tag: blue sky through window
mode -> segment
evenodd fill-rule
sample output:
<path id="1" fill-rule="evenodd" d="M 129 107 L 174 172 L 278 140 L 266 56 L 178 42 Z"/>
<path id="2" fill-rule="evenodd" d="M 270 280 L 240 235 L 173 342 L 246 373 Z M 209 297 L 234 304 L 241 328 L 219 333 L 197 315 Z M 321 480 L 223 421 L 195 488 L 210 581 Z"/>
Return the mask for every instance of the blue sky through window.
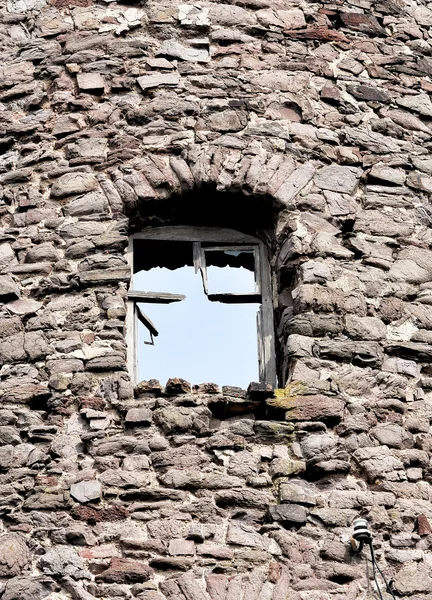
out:
<path id="1" fill-rule="evenodd" d="M 144 344 L 150 339 L 148 330 L 138 321 L 138 380 L 157 378 L 163 385 L 171 377 L 181 377 L 193 384 L 212 382 L 221 385 L 234 385 L 246 388 L 250 382 L 259 380 L 258 369 L 257 334 L 256 315 L 260 304 L 227 304 L 209 301 L 204 293 L 200 274 L 195 274 L 193 267 L 186 266 L 175 270 L 164 268 L 154 268 L 148 271 L 141 271 L 134 275 L 134 290 L 177 293 L 186 295 L 186 300 L 170 304 L 159 304 L 139 303 L 141 310 L 154 324 L 159 333 L 154 339 L 154 346 Z M 253 291 L 254 273 L 244 268 L 208 267 L 213 289 L 233 293 Z"/>

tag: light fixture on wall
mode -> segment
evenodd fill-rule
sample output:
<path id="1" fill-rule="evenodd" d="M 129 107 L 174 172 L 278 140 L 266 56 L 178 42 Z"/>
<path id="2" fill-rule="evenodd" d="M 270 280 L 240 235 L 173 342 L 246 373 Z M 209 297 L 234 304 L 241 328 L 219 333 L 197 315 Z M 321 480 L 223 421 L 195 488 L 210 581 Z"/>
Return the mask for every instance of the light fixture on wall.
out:
<path id="1" fill-rule="evenodd" d="M 361 517 L 354 520 L 353 527 L 353 533 L 351 539 L 351 546 L 354 553 L 359 554 L 365 545 L 368 545 L 370 550 L 372 569 L 375 583 L 380 600 L 384 600 L 377 579 L 377 571 L 379 572 L 384 582 L 387 591 L 394 600 L 396 600 L 392 590 L 377 562 L 373 545 L 373 538 L 372 534 L 369 530 L 367 521 Z"/>

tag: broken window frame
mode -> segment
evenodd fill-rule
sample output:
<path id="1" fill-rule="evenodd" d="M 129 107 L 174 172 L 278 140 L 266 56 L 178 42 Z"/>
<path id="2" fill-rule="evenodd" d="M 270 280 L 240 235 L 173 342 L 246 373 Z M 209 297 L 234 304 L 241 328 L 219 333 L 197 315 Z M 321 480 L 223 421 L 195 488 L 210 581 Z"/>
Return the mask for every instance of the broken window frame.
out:
<path id="1" fill-rule="evenodd" d="M 231 229 L 205 227 L 167 226 L 165 227 L 149 228 L 130 236 L 127 259 L 134 275 L 134 242 L 140 240 L 175 242 L 184 241 L 192 244 L 193 260 L 195 272 L 201 271 L 204 292 L 209 300 L 230 303 L 244 303 L 253 302 L 260 303 L 257 316 L 258 357 L 259 381 L 276 385 L 276 363 L 274 337 L 273 299 L 271 281 L 271 274 L 267 249 L 264 243 L 257 238 Z M 209 294 L 206 272 L 205 252 L 216 250 L 234 250 L 253 250 L 254 256 L 255 289 L 254 293 L 230 293 Z M 128 351 L 128 369 L 133 383 L 137 384 L 138 362 L 138 319 L 149 330 L 151 345 L 158 333 L 150 319 L 143 313 L 138 304 L 153 303 L 168 303 L 182 301 L 186 297 L 181 294 L 176 294 L 135 290 L 131 288 L 128 292 L 127 301 L 126 330 L 126 339 Z"/>

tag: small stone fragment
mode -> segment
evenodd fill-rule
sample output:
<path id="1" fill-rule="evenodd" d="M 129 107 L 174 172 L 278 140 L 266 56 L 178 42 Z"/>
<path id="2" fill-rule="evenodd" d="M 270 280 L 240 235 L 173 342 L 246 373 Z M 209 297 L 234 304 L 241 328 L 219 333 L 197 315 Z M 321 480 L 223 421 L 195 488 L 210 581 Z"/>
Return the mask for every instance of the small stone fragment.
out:
<path id="1" fill-rule="evenodd" d="M 418 533 L 421 537 L 422 536 L 428 535 L 432 533 L 432 529 L 430 524 L 425 514 L 421 514 L 417 516 L 417 521 Z"/>

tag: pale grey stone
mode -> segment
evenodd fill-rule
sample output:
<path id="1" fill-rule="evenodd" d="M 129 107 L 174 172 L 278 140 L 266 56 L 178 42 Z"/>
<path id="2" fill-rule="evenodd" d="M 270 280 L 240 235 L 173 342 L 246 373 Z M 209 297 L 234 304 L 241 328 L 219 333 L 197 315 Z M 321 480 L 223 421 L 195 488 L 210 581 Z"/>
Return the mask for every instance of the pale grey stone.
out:
<path id="1" fill-rule="evenodd" d="M 247 125 L 248 119 L 247 113 L 244 111 L 226 110 L 219 112 L 215 112 L 207 118 L 207 123 L 210 129 L 213 130 L 223 132 L 236 132 L 242 130 Z"/>
<path id="2" fill-rule="evenodd" d="M 410 448 L 413 444 L 413 436 L 402 427 L 394 423 L 383 423 L 385 424 L 380 424 L 370 430 L 371 435 L 377 439 L 381 444 L 397 448 Z"/>
<path id="3" fill-rule="evenodd" d="M 253 12 L 234 4 L 224 6 L 217 3 L 212 3 L 210 9 L 209 14 L 212 24 L 237 27 L 240 26 L 256 25 L 256 19 Z"/>
<path id="4" fill-rule="evenodd" d="M 128 411 L 125 418 L 125 422 L 130 425 L 136 425 L 140 424 L 145 425 L 150 425 L 152 421 L 152 411 L 147 408 L 133 408 Z"/>
<path id="5" fill-rule="evenodd" d="M 356 129 L 347 127 L 346 134 L 347 141 L 352 144 L 357 144 L 362 147 L 366 148 L 372 152 L 379 154 L 386 153 L 395 153 L 401 151 L 401 143 L 399 143 L 389 136 L 385 136 L 379 133 L 358 128 Z"/>
<path id="6" fill-rule="evenodd" d="M 145 75 L 138 78 L 137 81 L 142 90 L 145 91 L 149 89 L 161 86 L 176 86 L 180 83 L 181 79 L 180 75 L 177 73 L 160 73 L 156 74 Z"/>
<path id="7" fill-rule="evenodd" d="M 290 503 L 291 504 L 287 504 L 271 505 L 269 508 L 269 513 L 270 517 L 273 521 L 289 523 L 295 525 L 304 525 L 307 521 L 307 512 L 304 506 L 299 505 Z"/>
<path id="8" fill-rule="evenodd" d="M 242 546 L 250 546 L 250 547 L 262 550 L 267 550 L 270 545 L 270 540 L 257 532 L 255 528 L 246 524 L 239 522 L 238 523 L 231 521 L 228 526 L 227 535 L 226 539 L 228 544 L 234 544 Z"/>
<path id="9" fill-rule="evenodd" d="M 0 299 L 2 302 L 6 302 L 10 300 L 14 300 L 20 297 L 19 287 L 15 282 L 10 275 L 0 275 Z"/>
<path id="10" fill-rule="evenodd" d="M 372 482 L 379 478 L 389 479 L 396 482 L 399 478 L 398 471 L 403 470 L 403 465 L 399 459 L 395 457 L 387 446 L 380 446 L 378 447 L 371 447 L 361 448 L 355 451 L 353 455 L 355 460 L 359 462 L 360 466 L 364 469 L 369 481 Z"/>
<path id="11" fill-rule="evenodd" d="M 432 177 L 427 177 L 429 176 L 417 172 L 413 172 L 408 175 L 407 180 L 407 185 L 417 190 L 424 191 L 428 193 L 432 193 Z"/>
<path id="12" fill-rule="evenodd" d="M 52 582 L 45 578 L 37 577 L 14 577 L 7 580 L 2 596 L 1 595 L 2 600 L 42 600 L 51 594 L 52 588 Z"/>
<path id="13" fill-rule="evenodd" d="M 78 140 L 74 143 L 67 146 L 67 152 L 70 158 L 95 159 L 102 160 L 106 158 L 108 145 L 108 140 L 105 138 L 97 138 L 93 137 L 88 139 L 84 138 Z"/>
<path id="14" fill-rule="evenodd" d="M 167 487 L 193 489 L 224 489 L 241 486 L 242 482 L 240 478 L 221 474 L 222 473 L 203 473 L 199 471 L 170 469 L 166 474 L 160 477 L 161 482 Z"/>
<path id="15" fill-rule="evenodd" d="M 66 15 L 62 15 L 57 9 L 51 8 L 40 15 L 36 22 L 36 24 L 41 36 L 46 37 L 57 35 L 61 33 L 65 33 L 74 29 L 72 17 Z"/>
<path id="16" fill-rule="evenodd" d="M 0 246 L 0 268 L 7 266 L 17 263 L 17 259 L 14 251 L 9 243 L 2 243 Z"/>
<path id="17" fill-rule="evenodd" d="M 94 500 L 99 500 L 101 496 L 102 488 L 101 483 L 97 480 L 91 480 L 87 481 L 83 481 L 73 484 L 72 485 L 70 490 L 71 496 L 81 503 L 85 503 Z"/>
<path id="18" fill-rule="evenodd" d="M 77 78 L 78 87 L 81 92 L 100 94 L 104 93 L 105 89 L 105 81 L 103 77 L 98 73 L 78 73 Z"/>
<path id="19" fill-rule="evenodd" d="M 171 539 L 169 545 L 169 554 L 173 556 L 188 555 L 195 555 L 195 545 L 193 541 L 186 540 L 182 539 Z"/>
<path id="20" fill-rule="evenodd" d="M 384 181 L 392 183 L 396 185 L 403 185 L 405 181 L 406 177 L 405 171 L 401 169 L 397 169 L 389 167 L 383 164 L 377 164 L 373 165 L 369 173 L 369 177 L 374 177 Z"/>
<path id="21" fill-rule="evenodd" d="M 324 167 L 317 172 L 314 177 L 314 182 L 317 187 L 321 189 L 350 194 L 354 193 L 358 185 L 361 172 L 358 168 L 345 166 L 332 165 L 327 167 Z"/>
<path id="22" fill-rule="evenodd" d="M 405 96 L 397 99 L 396 100 L 397 103 L 402 106 L 420 114 L 427 117 L 432 117 L 432 102 L 427 94 L 420 94 L 416 95 Z"/>
<path id="23" fill-rule="evenodd" d="M 287 206 L 291 205 L 290 204 L 297 195 L 307 184 L 312 178 L 315 172 L 315 167 L 311 164 L 307 163 L 307 164 L 297 169 L 291 174 L 288 177 L 280 186 L 274 194 L 275 198 Z"/>
<path id="24" fill-rule="evenodd" d="M 428 565 L 424 564 L 418 565 L 414 563 L 410 563 L 403 566 L 397 573 L 395 577 L 395 587 L 398 592 L 403 595 L 411 595 L 417 593 L 432 593 L 432 582 L 431 571 Z"/>
<path id="25" fill-rule="evenodd" d="M 64 206 L 63 210 L 66 215 L 75 216 L 79 216 L 95 214 L 105 214 L 108 208 L 108 203 L 105 196 L 98 192 L 90 192 L 69 202 Z"/>
<path id="26" fill-rule="evenodd" d="M 168 56 L 190 62 L 208 62 L 209 58 L 209 53 L 207 50 L 188 47 L 173 39 L 169 39 L 164 41 L 157 53 L 159 55 Z"/>
<path id="27" fill-rule="evenodd" d="M 375 317 L 358 317 L 354 315 L 347 315 L 345 319 L 346 329 L 349 336 L 355 339 L 362 340 L 372 340 L 379 341 L 377 340 L 385 339 L 387 331 L 385 324 L 379 319 Z"/>
<path id="28" fill-rule="evenodd" d="M 24 298 L 13 301 L 7 304 L 7 308 L 12 314 L 21 315 L 21 316 L 26 315 L 35 314 L 43 305 L 42 303 L 31 299 Z"/>
<path id="29" fill-rule="evenodd" d="M 79 557 L 75 550 L 73 548 L 66 546 L 58 546 L 51 549 L 39 559 L 39 567 L 44 574 L 56 576 L 69 576 L 75 579 L 90 579 L 90 574 L 85 569 L 85 565 L 83 559 Z"/>

